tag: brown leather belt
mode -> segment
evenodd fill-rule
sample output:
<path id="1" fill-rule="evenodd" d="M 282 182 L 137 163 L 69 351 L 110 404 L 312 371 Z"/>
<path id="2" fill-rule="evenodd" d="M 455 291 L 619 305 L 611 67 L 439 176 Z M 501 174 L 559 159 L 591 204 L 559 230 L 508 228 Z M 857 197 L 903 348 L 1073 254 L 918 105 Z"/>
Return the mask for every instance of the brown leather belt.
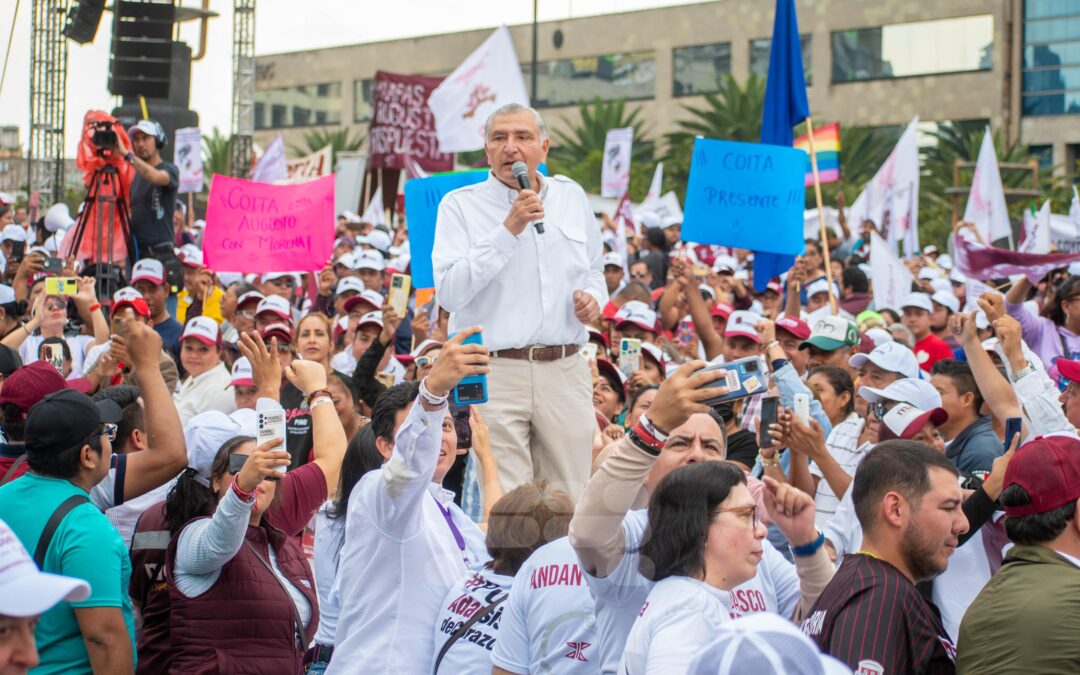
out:
<path id="1" fill-rule="evenodd" d="M 576 345 L 559 345 L 555 346 L 535 345 L 523 348 L 505 349 L 491 352 L 491 356 L 495 357 L 542 362 L 549 362 L 561 359 L 576 354 L 580 348 Z"/>

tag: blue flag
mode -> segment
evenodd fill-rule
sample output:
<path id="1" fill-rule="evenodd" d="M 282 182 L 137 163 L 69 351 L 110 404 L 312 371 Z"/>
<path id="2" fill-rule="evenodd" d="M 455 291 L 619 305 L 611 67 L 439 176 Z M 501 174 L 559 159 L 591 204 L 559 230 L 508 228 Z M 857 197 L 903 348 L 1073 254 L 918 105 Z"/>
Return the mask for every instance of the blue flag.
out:
<path id="1" fill-rule="evenodd" d="M 761 143 L 791 147 L 794 140 L 793 127 L 810 117 L 795 4 L 794 0 L 776 0 L 776 7 L 760 139 Z M 761 293 L 771 279 L 790 269 L 794 262 L 794 256 L 761 252 L 754 252 L 754 288 Z"/>

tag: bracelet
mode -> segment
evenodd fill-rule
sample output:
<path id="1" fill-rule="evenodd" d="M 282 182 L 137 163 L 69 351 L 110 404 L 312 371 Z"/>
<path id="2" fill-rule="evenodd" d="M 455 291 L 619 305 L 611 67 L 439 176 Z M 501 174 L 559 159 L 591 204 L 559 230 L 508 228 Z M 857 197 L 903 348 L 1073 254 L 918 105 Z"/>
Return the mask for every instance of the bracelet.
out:
<path id="1" fill-rule="evenodd" d="M 314 391 L 306 395 L 304 400 L 310 408 L 312 403 L 316 398 L 323 397 L 331 398 L 332 396 L 329 390 L 325 388 L 323 388 Z"/>
<path id="2" fill-rule="evenodd" d="M 640 428 L 640 424 L 629 431 L 626 436 L 634 446 L 653 457 L 659 457 L 664 444 L 657 443 L 654 439 L 647 439 L 641 436 L 638 432 Z"/>
<path id="3" fill-rule="evenodd" d="M 232 488 L 236 495 L 243 501 L 249 503 L 254 500 L 255 490 L 246 491 L 239 487 L 238 483 L 235 480 L 232 484 Z"/>
<path id="4" fill-rule="evenodd" d="M 774 347 L 778 347 L 782 348 L 781 343 L 777 340 L 773 340 L 765 346 L 765 353 L 767 354 L 770 349 Z"/>
<path id="5" fill-rule="evenodd" d="M 662 431 L 653 424 L 646 414 L 642 414 L 639 418 L 639 423 L 649 435 L 661 443 L 666 443 L 668 438 L 668 434 Z"/>
<path id="6" fill-rule="evenodd" d="M 96 303 L 89 306 L 88 309 L 89 312 L 92 313 L 101 309 L 102 306 L 101 303 Z"/>
<path id="7" fill-rule="evenodd" d="M 803 557 L 814 555 L 824 544 L 825 540 L 825 534 L 819 530 L 818 535 L 812 542 L 799 546 L 790 546 L 790 550 L 794 556 Z"/>
<path id="8" fill-rule="evenodd" d="M 764 467 L 774 467 L 780 464 L 778 453 L 774 453 L 771 457 L 767 457 L 759 451 L 759 455 L 758 456 L 761 462 Z"/>
<path id="9" fill-rule="evenodd" d="M 326 396 L 322 396 L 312 401 L 309 405 L 309 410 L 313 410 L 317 407 L 321 405 L 329 404 L 333 405 L 333 400 Z"/>
<path id="10" fill-rule="evenodd" d="M 420 397 L 424 399 L 430 407 L 437 408 L 447 403 L 447 396 L 440 397 L 436 396 L 429 391 L 426 386 L 426 377 L 420 382 L 418 390 Z"/>

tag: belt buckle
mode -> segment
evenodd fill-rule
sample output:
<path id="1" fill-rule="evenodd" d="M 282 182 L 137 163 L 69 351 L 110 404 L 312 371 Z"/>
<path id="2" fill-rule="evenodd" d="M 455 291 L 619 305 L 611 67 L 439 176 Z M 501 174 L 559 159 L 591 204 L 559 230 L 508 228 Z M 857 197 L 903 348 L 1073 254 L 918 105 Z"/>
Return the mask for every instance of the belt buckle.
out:
<path id="1" fill-rule="evenodd" d="M 536 362 L 534 355 L 534 350 L 538 349 L 542 349 L 544 347 L 541 345 L 530 345 L 527 349 L 527 360 L 530 362 Z"/>

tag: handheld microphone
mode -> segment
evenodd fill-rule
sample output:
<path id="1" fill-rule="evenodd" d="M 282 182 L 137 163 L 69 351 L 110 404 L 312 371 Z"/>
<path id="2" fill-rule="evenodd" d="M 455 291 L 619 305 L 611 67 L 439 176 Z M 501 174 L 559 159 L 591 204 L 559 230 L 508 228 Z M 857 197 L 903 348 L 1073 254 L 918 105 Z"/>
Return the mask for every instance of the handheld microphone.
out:
<path id="1" fill-rule="evenodd" d="M 517 180 L 520 190 L 531 189 L 531 185 L 529 179 L 527 166 L 522 162 L 515 162 L 511 168 L 512 175 Z M 533 223 L 538 234 L 544 234 L 544 228 L 543 221 L 537 221 Z"/>

